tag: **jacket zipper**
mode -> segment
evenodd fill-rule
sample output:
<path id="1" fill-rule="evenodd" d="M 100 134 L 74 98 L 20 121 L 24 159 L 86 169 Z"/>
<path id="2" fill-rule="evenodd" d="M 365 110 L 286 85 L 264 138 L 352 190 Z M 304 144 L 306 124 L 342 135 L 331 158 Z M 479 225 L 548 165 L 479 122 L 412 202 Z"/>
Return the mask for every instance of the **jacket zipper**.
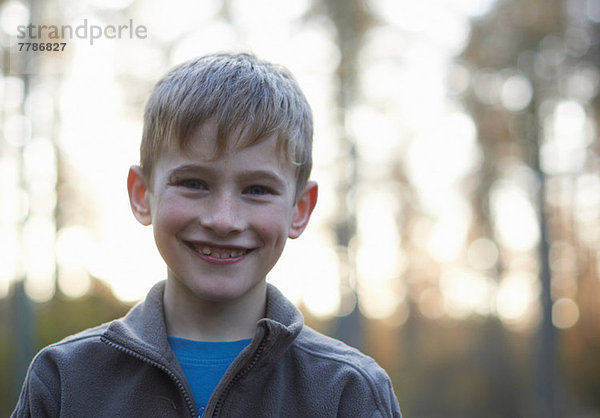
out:
<path id="1" fill-rule="evenodd" d="M 156 367 L 166 373 L 176 385 L 182 395 L 183 394 L 184 398 L 192 417 L 196 417 L 195 407 L 185 387 L 177 375 L 176 375 L 165 366 L 151 359 L 123 346 L 113 342 L 101 336 L 101 341 L 110 346 L 133 357 Z"/>
<path id="2" fill-rule="evenodd" d="M 213 417 L 217 417 L 224 401 L 225 397 L 233 386 L 238 381 L 243 377 L 255 366 L 263 352 L 265 347 L 270 341 L 270 337 L 268 336 L 262 340 L 253 357 L 247 366 L 243 369 L 238 372 L 228 383 L 224 390 L 220 394 L 212 414 Z"/>

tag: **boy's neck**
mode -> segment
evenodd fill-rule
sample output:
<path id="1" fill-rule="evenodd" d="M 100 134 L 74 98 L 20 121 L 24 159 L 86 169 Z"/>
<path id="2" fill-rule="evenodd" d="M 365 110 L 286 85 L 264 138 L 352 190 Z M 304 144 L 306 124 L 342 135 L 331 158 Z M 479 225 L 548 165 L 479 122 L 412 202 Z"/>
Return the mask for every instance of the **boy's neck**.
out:
<path id="1" fill-rule="evenodd" d="M 175 279 L 169 278 L 166 283 L 164 295 L 164 306 L 167 335 L 177 337 L 200 341 L 234 341 L 252 338 L 255 333 L 257 321 L 264 317 L 266 304 L 266 285 L 264 281 L 256 285 L 249 293 L 238 299 L 226 301 L 212 301 L 200 299 Z"/>

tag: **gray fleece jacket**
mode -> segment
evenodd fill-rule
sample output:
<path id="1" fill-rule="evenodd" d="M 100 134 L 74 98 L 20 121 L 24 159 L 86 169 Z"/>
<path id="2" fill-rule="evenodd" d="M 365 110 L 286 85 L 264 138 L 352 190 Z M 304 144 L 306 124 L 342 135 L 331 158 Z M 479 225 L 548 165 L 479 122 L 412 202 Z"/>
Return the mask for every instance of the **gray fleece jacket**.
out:
<path id="1" fill-rule="evenodd" d="M 164 281 L 153 287 L 144 301 L 136 306 L 123 318 L 69 337 L 42 350 L 32 361 L 13 417 L 193 417 L 197 415 L 190 388 L 180 365 L 168 343 L 163 308 Z M 304 325 L 300 313 L 275 287 L 268 285 L 266 317 L 259 321 L 252 341 L 233 362 L 210 398 L 204 416 L 249 417 L 400 417 L 400 410 L 388 376 L 371 358 L 340 342 L 320 334 Z"/>

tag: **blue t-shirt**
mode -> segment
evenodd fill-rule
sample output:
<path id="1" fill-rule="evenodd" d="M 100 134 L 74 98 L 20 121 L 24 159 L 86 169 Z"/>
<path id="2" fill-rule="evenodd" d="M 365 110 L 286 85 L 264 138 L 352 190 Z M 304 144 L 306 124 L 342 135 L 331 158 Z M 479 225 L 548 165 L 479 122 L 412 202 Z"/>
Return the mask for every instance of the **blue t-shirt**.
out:
<path id="1" fill-rule="evenodd" d="M 229 366 L 244 348 L 250 343 L 251 339 L 228 342 L 213 342 L 197 341 L 168 336 L 168 341 L 182 367 L 191 389 L 199 416 L 202 416 L 210 397 Z"/>

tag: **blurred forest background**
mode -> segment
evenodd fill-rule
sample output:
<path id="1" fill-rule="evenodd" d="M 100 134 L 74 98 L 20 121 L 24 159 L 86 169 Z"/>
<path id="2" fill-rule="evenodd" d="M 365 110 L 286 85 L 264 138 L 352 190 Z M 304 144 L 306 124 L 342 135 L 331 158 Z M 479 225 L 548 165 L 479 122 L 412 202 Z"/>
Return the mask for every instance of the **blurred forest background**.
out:
<path id="1" fill-rule="evenodd" d="M 125 183 L 128 166 L 137 163 L 143 105 L 154 83 L 171 66 L 193 56 L 216 51 L 251 51 L 263 58 L 283 64 L 295 74 L 313 107 L 316 121 L 314 178 L 321 184 L 320 201 L 307 235 L 291 243 L 269 278 L 305 312 L 307 324 L 367 351 L 389 372 L 405 417 L 600 417 L 600 171 L 599 126 L 600 0 L 304 0 L 291 2 L 227 0 L 5 0 L 0 3 L 0 39 L 1 43 L 0 106 L 0 415 L 7 416 L 15 404 L 28 363 L 38 349 L 69 334 L 122 315 L 166 272 L 153 246 L 151 231 L 138 225 L 129 213 Z M 18 25 L 144 26 L 146 37 L 64 39 L 64 52 L 19 52 Z"/>

